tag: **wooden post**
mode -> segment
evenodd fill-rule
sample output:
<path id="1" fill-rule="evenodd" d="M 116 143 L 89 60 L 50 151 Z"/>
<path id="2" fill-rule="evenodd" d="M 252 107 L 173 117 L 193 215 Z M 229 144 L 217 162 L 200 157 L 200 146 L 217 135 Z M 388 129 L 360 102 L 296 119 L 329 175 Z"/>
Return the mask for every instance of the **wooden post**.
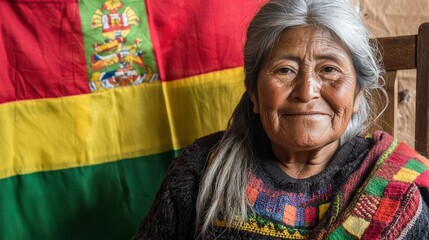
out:
<path id="1" fill-rule="evenodd" d="M 378 120 L 380 126 L 382 130 L 390 134 L 397 139 L 398 135 L 397 133 L 398 105 L 398 82 L 396 79 L 396 71 L 388 71 L 386 74 L 386 79 L 385 89 L 387 93 L 389 99 L 389 103 L 387 107 L 381 116 L 379 122 Z"/>
<path id="2" fill-rule="evenodd" d="M 429 144 L 428 140 L 429 132 L 429 125 L 428 121 L 429 117 L 429 52 L 429 23 L 425 23 L 420 26 L 417 39 L 417 67 L 416 90 L 416 110 L 418 109 L 420 111 L 416 111 L 415 134 L 416 137 L 415 142 L 415 149 L 423 155 L 429 158 Z"/>

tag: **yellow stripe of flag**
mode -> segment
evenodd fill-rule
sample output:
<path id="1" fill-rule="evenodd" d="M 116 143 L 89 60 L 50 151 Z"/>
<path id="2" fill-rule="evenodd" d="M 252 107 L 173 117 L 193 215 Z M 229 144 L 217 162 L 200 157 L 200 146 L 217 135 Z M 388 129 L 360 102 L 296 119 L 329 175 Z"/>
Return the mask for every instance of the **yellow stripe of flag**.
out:
<path id="1" fill-rule="evenodd" d="M 164 83 L 143 84 L 138 86 L 122 88 L 95 94 L 89 94 L 58 98 L 15 102 L 0 105 L 0 162 L 0 178 L 41 171 L 54 170 L 104 163 L 129 158 L 149 155 L 182 148 L 199 137 L 225 128 L 228 119 L 244 90 L 242 83 L 243 75 L 243 68 L 234 68 Z"/>

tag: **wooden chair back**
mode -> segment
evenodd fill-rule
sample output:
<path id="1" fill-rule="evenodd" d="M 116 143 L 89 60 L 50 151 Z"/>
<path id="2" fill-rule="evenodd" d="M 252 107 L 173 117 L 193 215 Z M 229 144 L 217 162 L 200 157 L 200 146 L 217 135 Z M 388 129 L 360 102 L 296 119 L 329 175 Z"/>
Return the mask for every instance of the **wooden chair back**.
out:
<path id="1" fill-rule="evenodd" d="M 416 80 L 415 137 L 415 149 L 424 156 L 429 157 L 429 66 L 429 23 L 423 23 L 419 28 L 417 35 L 400 36 L 383 38 L 377 38 L 383 58 L 385 68 L 387 72 L 386 77 L 386 89 L 388 93 L 390 104 L 381 118 L 381 124 L 382 129 L 397 137 L 398 92 L 398 86 L 396 78 L 396 73 L 398 70 L 417 69 Z"/>

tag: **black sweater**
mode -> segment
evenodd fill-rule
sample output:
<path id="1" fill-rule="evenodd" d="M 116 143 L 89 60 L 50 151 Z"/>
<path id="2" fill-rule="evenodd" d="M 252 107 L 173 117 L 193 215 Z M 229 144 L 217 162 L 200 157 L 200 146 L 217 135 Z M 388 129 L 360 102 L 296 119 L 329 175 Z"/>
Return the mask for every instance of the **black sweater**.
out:
<path id="1" fill-rule="evenodd" d="M 194 239 L 196 210 L 195 206 L 201 177 L 208 160 L 208 156 L 211 150 L 221 138 L 223 133 L 216 133 L 197 140 L 190 146 L 182 151 L 180 155 L 174 160 L 170 166 L 150 211 L 139 227 L 134 239 Z M 370 139 L 356 137 L 342 146 L 337 152 L 326 169 L 315 176 L 305 179 L 294 179 L 288 176 L 277 166 L 276 161 L 273 157 L 270 150 L 266 151 L 254 172 L 255 177 L 271 190 L 292 193 L 309 194 L 322 191 L 324 195 L 320 197 L 316 197 L 311 201 L 320 201 L 316 205 L 330 202 L 339 185 L 358 167 L 367 154 L 373 143 Z M 255 231 L 246 231 L 242 229 L 232 229 L 216 223 L 212 230 L 213 235 L 209 239 L 274 239 L 285 238 L 285 234 L 281 236 Z M 283 222 L 270 212 L 264 212 L 265 205 L 259 207 L 260 199 L 254 199 L 254 209 L 256 213 L 255 218 L 263 221 L 254 222 L 260 229 L 268 227 L 275 230 L 282 227 Z M 303 237 L 314 227 L 306 223 L 287 228 L 288 238 Z M 418 233 L 424 239 L 429 237 L 429 232 Z M 426 225 L 429 219 L 416 219 Z M 423 216 L 428 216 L 427 207 L 422 210 L 427 212 Z M 317 225 L 317 218 L 312 223 Z M 323 214 L 319 210 L 316 215 Z"/>

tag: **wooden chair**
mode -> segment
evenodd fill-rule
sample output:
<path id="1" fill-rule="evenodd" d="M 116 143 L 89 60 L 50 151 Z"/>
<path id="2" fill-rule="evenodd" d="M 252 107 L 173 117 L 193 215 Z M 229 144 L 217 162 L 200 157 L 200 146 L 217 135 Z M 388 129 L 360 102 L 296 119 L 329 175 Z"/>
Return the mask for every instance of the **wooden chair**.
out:
<path id="1" fill-rule="evenodd" d="M 398 109 L 398 86 L 395 73 L 399 70 L 412 69 L 417 69 L 416 84 L 415 139 L 415 149 L 423 155 L 429 158 L 429 79 L 429 23 L 423 23 L 419 28 L 417 35 L 402 36 L 382 38 L 377 38 L 381 52 L 383 56 L 384 66 L 387 72 L 386 79 L 386 89 L 388 92 L 390 102 L 386 111 L 381 118 L 381 128 L 396 137 L 397 135 L 397 122 L 396 124 Z"/>

